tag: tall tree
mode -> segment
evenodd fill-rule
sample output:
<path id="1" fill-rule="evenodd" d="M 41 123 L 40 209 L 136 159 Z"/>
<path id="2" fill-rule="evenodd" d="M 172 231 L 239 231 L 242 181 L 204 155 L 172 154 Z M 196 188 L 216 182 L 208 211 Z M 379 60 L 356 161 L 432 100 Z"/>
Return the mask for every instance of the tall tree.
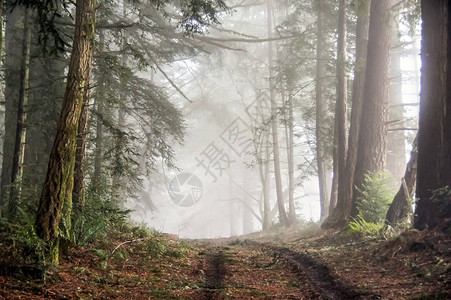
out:
<path id="1" fill-rule="evenodd" d="M 337 205 L 328 219 L 321 226 L 325 228 L 332 227 L 340 227 L 344 225 L 350 216 L 352 204 L 353 184 L 355 170 L 357 159 L 358 141 L 362 108 L 364 84 L 365 80 L 365 75 L 367 56 L 369 17 L 370 0 L 358 1 L 359 5 L 356 9 L 357 18 L 356 29 L 356 47 L 354 77 L 352 91 L 352 101 L 350 125 L 348 137 L 348 145 L 346 157 L 346 165 L 343 174 L 343 182 L 339 181 Z"/>
<path id="2" fill-rule="evenodd" d="M 78 126 L 77 142 L 75 158 L 74 175 L 73 202 L 76 207 L 76 209 L 83 210 L 85 203 L 85 196 L 86 191 L 85 186 L 86 161 L 87 159 L 86 154 L 88 138 L 88 122 L 89 118 L 88 114 L 89 110 L 89 85 L 85 92 L 83 104 Z"/>
<path id="3" fill-rule="evenodd" d="M 5 10 L 5 56 L 4 64 L 5 72 L 5 83 L 4 94 L 5 100 L 4 133 L 2 155 L 1 181 L 0 210 L 2 210 L 7 202 L 10 188 L 12 169 L 12 159 L 14 151 L 14 147 L 17 119 L 17 111 L 19 95 L 20 70 L 21 62 L 21 56 L 17 54 L 17 49 L 21 49 L 23 28 L 21 25 L 23 18 L 25 8 L 19 7 L 13 10 L 9 9 Z"/>
<path id="4" fill-rule="evenodd" d="M 22 190 L 23 168 L 25 150 L 27 127 L 27 111 L 30 75 L 30 60 L 31 38 L 31 26 L 30 21 L 31 17 L 29 8 L 25 8 L 24 13 L 24 22 L 22 50 L 22 59 L 20 73 L 19 102 L 18 100 L 17 117 L 16 134 L 13 157 L 11 180 L 11 191 L 9 203 L 9 214 L 12 218 L 15 215 L 16 209 L 19 204 Z"/>
<path id="5" fill-rule="evenodd" d="M 288 196 L 289 210 L 288 217 L 291 224 L 294 224 L 296 221 L 296 212 L 294 196 L 295 183 L 294 180 L 294 146 L 294 131 L 293 100 L 294 96 L 292 94 L 291 89 L 289 89 L 289 93 L 290 98 L 288 100 L 288 118 L 285 125 L 286 130 L 287 150 L 288 172 Z"/>
<path id="6" fill-rule="evenodd" d="M 418 140 L 418 164 L 416 194 L 417 198 L 414 225 L 416 229 L 432 229 L 438 225 L 444 220 L 451 217 L 451 194 L 445 189 L 451 187 L 451 68 L 451 29 L 450 16 L 451 2 L 443 0 L 430 1 L 422 0 L 421 4 L 422 16 L 422 49 L 421 53 L 422 63 L 420 105 Z"/>
<path id="7" fill-rule="evenodd" d="M 36 224 L 37 234 L 48 244 L 47 255 L 51 264 L 58 264 L 58 229 L 62 214 L 63 206 L 71 207 L 73 186 L 73 178 L 79 121 L 91 73 L 95 23 L 95 0 L 77 0 L 76 5 L 75 30 L 73 46 L 67 77 L 66 90 L 63 102 L 63 106 L 58 124 L 56 136 L 50 156 L 47 173 L 39 203 Z"/>
<path id="8" fill-rule="evenodd" d="M 326 37 L 324 25 L 325 19 L 324 9 L 325 1 L 323 0 L 317 0 L 317 41 L 316 64 L 316 86 L 315 90 L 316 96 L 315 104 L 316 118 L 316 153 L 317 169 L 319 184 L 319 188 L 321 219 L 327 218 L 329 204 L 326 171 L 327 173 L 326 158 L 326 132 L 325 125 L 326 108 L 324 96 L 324 86 L 323 84 L 326 73 L 326 57 L 325 53 L 326 49 Z"/>
<path id="9" fill-rule="evenodd" d="M 390 0 L 371 1 L 368 47 L 366 72 L 365 75 L 364 96 L 362 106 L 362 111 L 358 144 L 358 149 L 357 160 L 354 178 L 353 207 L 352 207 L 351 216 L 355 217 L 358 213 L 356 206 L 357 199 L 359 199 L 366 175 L 384 170 L 386 154 L 386 142 L 387 136 L 389 73 L 391 30 L 390 32 Z"/>
<path id="10" fill-rule="evenodd" d="M 347 89 L 346 66 L 346 0 L 340 0 L 339 5 L 338 37 L 337 46 L 337 97 L 335 111 L 334 149 L 334 156 L 333 167 L 334 171 L 332 189 L 329 209 L 331 214 L 336 205 L 338 197 L 338 187 L 344 184 L 344 176 L 346 161 L 347 139 L 346 131 L 347 119 L 346 107 L 347 101 Z"/>
<path id="11" fill-rule="evenodd" d="M 275 176 L 277 200 L 279 215 L 279 220 L 282 225 L 287 226 L 289 225 L 288 217 L 286 213 L 283 196 L 281 172 L 280 161 L 280 157 L 278 131 L 278 115 L 274 82 L 274 65 L 273 42 L 269 40 L 268 44 L 269 78 L 269 88 L 271 111 L 271 125 L 273 152 L 274 172 Z M 268 36 L 268 40 L 273 37 L 273 6 L 272 0 L 267 0 L 267 16 Z"/>

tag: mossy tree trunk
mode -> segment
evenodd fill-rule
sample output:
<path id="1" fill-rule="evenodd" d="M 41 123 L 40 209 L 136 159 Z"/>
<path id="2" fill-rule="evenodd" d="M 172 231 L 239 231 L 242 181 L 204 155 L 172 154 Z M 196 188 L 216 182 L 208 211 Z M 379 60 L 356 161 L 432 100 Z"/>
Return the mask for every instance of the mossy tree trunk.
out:
<path id="1" fill-rule="evenodd" d="M 58 231 L 63 211 L 63 206 L 67 207 L 66 213 L 70 214 L 74 181 L 74 175 L 75 157 L 79 122 L 91 73 L 95 22 L 95 0 L 76 0 L 75 34 L 67 78 L 66 89 L 61 113 L 57 128 L 56 136 L 50 156 L 46 177 L 39 203 L 36 224 L 37 235 L 47 243 L 47 263 L 58 264 Z"/>

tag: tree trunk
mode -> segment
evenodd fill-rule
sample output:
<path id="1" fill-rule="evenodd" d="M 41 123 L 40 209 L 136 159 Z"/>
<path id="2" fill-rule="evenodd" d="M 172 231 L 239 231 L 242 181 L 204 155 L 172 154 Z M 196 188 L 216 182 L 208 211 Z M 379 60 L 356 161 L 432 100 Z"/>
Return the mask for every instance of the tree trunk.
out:
<path id="1" fill-rule="evenodd" d="M 323 81 L 324 81 L 326 63 L 325 58 L 325 46 L 324 21 L 324 15 L 323 11 L 324 0 L 318 0 L 317 3 L 318 7 L 317 18 L 317 47 L 316 60 L 317 58 L 316 67 L 316 88 L 315 86 L 316 97 L 316 150 L 317 168 L 319 185 L 320 207 L 321 210 L 320 215 L 320 219 L 322 220 L 327 217 L 329 204 L 327 184 L 326 167 L 325 138 L 326 140 L 325 131 L 325 121 L 326 109 L 324 103 Z"/>
<path id="2" fill-rule="evenodd" d="M 30 17 L 30 8 L 25 8 L 24 13 L 23 44 L 22 45 L 22 60 L 20 74 L 20 78 L 19 99 L 17 111 L 17 118 L 16 133 L 12 166 L 11 181 L 11 192 L 8 207 L 8 214 L 10 218 L 14 218 L 20 201 L 22 188 L 23 168 L 27 128 L 27 115 L 28 95 L 30 75 L 30 58 L 31 40 Z"/>
<path id="3" fill-rule="evenodd" d="M 3 57 L 3 1 L 0 1 L 0 61 L 2 61 Z"/>
<path id="4" fill-rule="evenodd" d="M 436 190 L 451 186 L 451 92 L 451 75 L 448 71 L 451 67 L 451 32 L 449 19 L 451 15 L 449 11 L 449 1 L 442 0 L 438 1 L 423 1 L 421 2 L 422 14 L 422 49 L 421 54 L 422 64 L 419 124 L 418 141 L 418 166 L 416 194 L 417 200 L 414 224 L 415 228 L 422 230 L 434 228 L 444 220 L 451 217 L 451 197 L 448 193 L 438 194 Z"/>
<path id="5" fill-rule="evenodd" d="M 116 168 L 113 173 L 112 187 L 113 191 L 113 198 L 117 198 L 116 199 L 120 205 L 125 202 L 126 188 L 122 174 L 121 167 L 122 169 L 122 158 L 124 154 L 125 143 L 126 143 L 124 134 L 125 118 L 125 112 L 123 107 L 126 101 L 126 97 L 121 92 L 120 98 L 120 102 L 118 110 L 118 124 L 119 134 L 117 137 L 115 149 L 116 155 Z"/>
<path id="6" fill-rule="evenodd" d="M 390 225 L 393 227 L 400 223 L 408 220 L 409 215 L 412 211 L 412 206 L 410 202 L 410 198 L 412 195 L 415 186 L 417 174 L 417 159 L 418 155 L 417 146 L 417 138 L 416 136 L 412 146 L 411 156 L 406 168 L 404 175 L 401 180 L 401 185 L 390 206 L 386 215 L 386 224 Z"/>
<path id="7" fill-rule="evenodd" d="M 261 166 L 261 173 L 263 189 L 263 231 L 266 231 L 270 229 L 272 225 L 271 213 L 270 198 L 270 183 L 269 162 L 269 158 L 267 155 L 268 159 L 268 160 L 265 165 Z M 265 153 L 269 152 L 266 148 Z"/>
<path id="8" fill-rule="evenodd" d="M 288 100 L 288 109 L 287 140 L 288 174 L 288 193 L 289 207 L 289 211 L 288 215 L 290 223 L 293 224 L 296 222 L 296 211 L 294 197 L 294 190 L 295 186 L 294 181 L 294 129 L 293 106 L 293 98 L 290 92 L 290 97 Z"/>
<path id="9" fill-rule="evenodd" d="M 260 152 L 260 156 L 258 161 L 260 178 L 262 184 L 263 196 L 263 221 L 262 228 L 264 232 L 270 229 L 272 225 L 271 211 L 270 198 L 270 178 L 269 165 L 270 161 L 269 144 L 268 142 L 270 133 L 269 129 L 265 131 L 264 136 L 262 133 L 262 139 L 259 152 Z"/>
<path id="10" fill-rule="evenodd" d="M 335 112 L 334 160 L 334 170 L 335 192 L 331 192 L 330 208 L 330 212 L 332 212 L 336 205 L 338 197 L 338 188 L 344 184 L 344 177 L 346 162 L 347 140 L 346 130 L 347 118 L 346 112 L 347 94 L 346 61 L 346 0 L 340 0 L 339 5 L 338 37 L 337 48 L 337 98 Z"/>
<path id="11" fill-rule="evenodd" d="M 85 188 L 86 156 L 87 141 L 88 129 L 88 124 L 89 116 L 88 118 L 89 96 L 89 85 L 85 92 L 82 109 L 78 126 L 77 147 L 75 156 L 74 177 L 73 200 L 76 209 L 82 211 L 85 205 Z"/>
<path id="12" fill-rule="evenodd" d="M 358 146 L 357 160 L 354 178 L 354 189 L 351 216 L 356 217 L 358 213 L 356 206 L 356 201 L 361 195 L 360 191 L 363 187 L 365 175 L 384 170 L 386 154 L 387 126 L 388 115 L 387 111 L 388 107 L 388 94 L 389 84 L 388 77 L 390 57 L 390 19 L 389 12 L 391 0 L 371 1 L 369 33 L 367 60 L 363 101 Z"/>
<path id="13" fill-rule="evenodd" d="M 100 180 L 102 173 L 102 169 L 103 147 L 104 131 L 103 124 L 102 120 L 104 112 L 105 90 L 105 72 L 106 74 L 105 64 L 104 60 L 101 58 L 98 63 L 97 86 L 95 99 L 96 119 L 96 138 L 95 143 L 94 164 L 94 168 L 92 182 L 95 191 L 98 192 L 100 191 Z M 104 52 L 105 36 L 104 31 L 100 30 L 99 33 L 99 48 L 102 54 L 103 50 Z"/>
<path id="14" fill-rule="evenodd" d="M 274 78 L 273 71 L 273 44 L 270 40 L 268 43 L 269 77 L 269 88 L 271 108 L 271 123 L 273 146 L 273 153 L 274 169 L 276 189 L 278 209 L 279 213 L 279 221 L 282 226 L 288 226 L 289 223 L 284 204 L 282 184 L 281 174 L 280 159 L 279 143 L 278 138 L 278 117 L 277 106 L 275 96 L 275 88 L 273 82 Z M 268 34 L 268 39 L 272 39 L 272 32 L 273 28 L 272 15 L 273 8 L 272 7 L 272 0 L 267 0 Z"/>
<path id="15" fill-rule="evenodd" d="M 338 128 L 337 110 L 337 106 L 335 110 L 334 126 L 333 147 L 332 151 L 333 151 L 332 155 L 333 159 L 332 163 L 333 168 L 332 169 L 333 174 L 332 175 L 331 190 L 329 204 L 329 215 L 332 213 L 336 206 L 338 197 L 338 141 Z M 336 107 L 337 105 L 339 103 L 336 103 Z"/>
<path id="16" fill-rule="evenodd" d="M 245 189 L 249 186 L 251 186 L 251 184 L 248 172 L 246 169 L 243 169 L 242 175 L 243 177 L 243 182 L 242 187 L 243 185 L 242 194 L 242 206 L 241 206 L 243 213 L 243 229 L 243 235 L 249 234 L 254 232 L 254 217 L 252 209 L 252 203 L 249 203 L 248 198 L 249 200 L 249 196 Z"/>
<path id="17" fill-rule="evenodd" d="M 101 118 L 103 114 L 103 99 L 99 92 L 97 92 L 96 101 L 95 99 L 96 105 L 96 112 L 97 116 L 96 127 L 95 155 L 94 160 L 94 167 L 93 180 L 96 186 L 99 184 L 99 180 L 101 176 L 102 165 L 103 147 L 103 126 Z M 99 88 L 103 88 L 100 85 Z"/>
<path id="18" fill-rule="evenodd" d="M 76 7 L 75 32 L 73 47 L 70 60 L 63 106 L 57 128 L 56 138 L 50 155 L 47 173 L 39 203 L 36 224 L 36 234 L 47 243 L 46 255 L 50 264 L 58 264 L 58 230 L 62 215 L 63 206 L 69 207 L 68 213 L 70 213 L 74 180 L 74 174 L 75 156 L 77 143 L 78 127 L 86 92 L 90 78 L 92 63 L 95 20 L 95 0 L 76 0 Z"/>
<path id="19" fill-rule="evenodd" d="M 20 49 L 23 39 L 22 35 L 23 31 L 20 24 L 25 8 L 20 6 L 12 11 L 7 8 L 5 17 L 6 21 L 5 36 L 5 57 L 4 61 L 5 75 L 5 87 L 4 91 L 5 101 L 5 116 L 4 127 L 5 129 L 3 141 L 1 178 L 0 215 L 8 199 L 9 184 L 11 183 L 12 165 L 17 119 L 17 111 L 19 95 L 20 70 L 21 58 L 17 55 L 17 49 Z"/>
<path id="20" fill-rule="evenodd" d="M 23 186 L 23 198 L 38 198 L 44 182 L 48 164 L 48 160 L 56 134 L 56 130 L 65 90 L 64 78 L 67 73 L 67 69 L 68 62 L 63 59 L 55 59 L 54 55 L 47 55 L 42 52 L 42 46 L 32 38 L 31 51 L 32 54 L 30 68 L 30 83 L 28 111 L 27 122 L 27 138 L 24 162 L 24 168 L 23 172 L 27 175 L 24 179 Z M 31 31 L 31 37 L 38 36 L 39 26 L 32 26 Z M 49 46 L 53 46 L 52 40 L 49 40 Z M 61 7 L 62 9 L 62 3 L 58 2 Z"/>
<path id="21" fill-rule="evenodd" d="M 404 127 L 404 116 L 402 102 L 402 79 L 401 64 L 402 48 L 397 27 L 394 25 L 391 31 L 392 42 L 395 47 L 392 48 L 391 55 L 390 74 L 389 105 L 389 117 L 390 123 L 393 122 L 392 127 Z M 405 150 L 405 142 L 404 131 L 397 130 L 395 131 L 389 131 L 387 139 L 387 169 L 396 180 L 398 185 L 406 167 Z"/>
<path id="22" fill-rule="evenodd" d="M 343 226 L 349 218 L 351 212 L 354 174 L 357 160 L 358 140 L 362 108 L 364 83 L 366 66 L 369 19 L 369 1 L 362 1 L 362 6 L 358 12 L 356 28 L 356 57 L 353 82 L 351 115 L 350 126 L 348 137 L 348 145 L 345 169 L 343 173 L 343 183 L 338 186 L 338 194 L 337 205 L 332 214 L 322 225 L 323 228 L 338 228 Z"/>

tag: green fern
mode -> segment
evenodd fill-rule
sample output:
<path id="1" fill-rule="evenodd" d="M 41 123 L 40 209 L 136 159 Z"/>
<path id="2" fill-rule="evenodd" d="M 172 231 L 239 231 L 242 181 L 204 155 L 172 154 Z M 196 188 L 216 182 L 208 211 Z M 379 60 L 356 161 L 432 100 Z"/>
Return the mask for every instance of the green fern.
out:
<path id="1" fill-rule="evenodd" d="M 359 215 L 350 222 L 348 226 L 351 233 L 357 234 L 361 236 L 370 237 L 378 237 L 383 235 L 384 228 L 384 224 L 382 223 L 376 223 L 368 222 L 364 219 L 362 215 L 359 214 Z"/>

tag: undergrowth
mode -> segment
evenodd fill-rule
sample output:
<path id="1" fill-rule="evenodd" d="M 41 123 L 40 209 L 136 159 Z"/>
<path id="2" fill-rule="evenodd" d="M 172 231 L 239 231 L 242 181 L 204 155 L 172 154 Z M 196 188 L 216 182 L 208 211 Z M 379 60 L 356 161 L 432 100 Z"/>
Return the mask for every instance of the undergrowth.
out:
<path id="1" fill-rule="evenodd" d="M 384 222 L 388 208 L 396 192 L 391 183 L 393 179 L 385 172 L 374 172 L 366 175 L 361 189 L 358 189 L 360 195 L 357 199 L 356 206 L 362 219 L 363 219 L 367 222 L 376 224 Z"/>
<path id="2" fill-rule="evenodd" d="M 362 237 L 382 237 L 385 227 L 386 226 L 382 223 L 376 223 L 368 222 L 359 214 L 354 220 L 350 222 L 348 226 L 348 231 L 352 234 L 354 234 L 358 235 Z"/>
<path id="3" fill-rule="evenodd" d="M 138 226 L 127 219 L 131 211 L 121 208 L 113 201 L 103 201 L 99 199 L 87 199 L 85 206 L 81 209 L 74 206 L 71 221 L 72 226 L 67 231 L 64 223 L 59 229 L 60 251 L 64 257 L 70 255 L 73 249 L 85 249 L 96 255 L 102 269 L 106 268 L 111 258 L 120 261 L 127 260 L 134 250 L 150 258 L 157 258 L 161 256 L 179 258 L 185 257 L 189 247 L 181 243 L 169 240 L 165 235 L 143 225 Z M 18 214 L 12 221 L 6 217 L 0 218 L 0 274 L 2 266 L 32 266 L 44 270 L 48 268 L 44 256 L 46 244 L 36 233 L 35 226 L 36 210 L 31 204 L 27 205 L 25 201 L 21 206 L 17 208 Z"/>

